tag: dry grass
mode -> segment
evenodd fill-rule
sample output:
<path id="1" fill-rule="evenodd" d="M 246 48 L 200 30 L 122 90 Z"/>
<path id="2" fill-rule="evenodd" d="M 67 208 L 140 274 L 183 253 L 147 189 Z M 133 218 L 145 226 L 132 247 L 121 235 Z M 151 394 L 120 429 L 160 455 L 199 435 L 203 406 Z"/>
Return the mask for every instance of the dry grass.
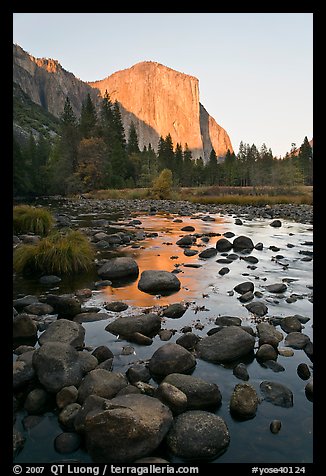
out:
<path id="1" fill-rule="evenodd" d="M 38 235 L 44 236 L 48 234 L 53 225 L 54 220 L 51 214 L 47 209 L 39 207 L 35 207 L 28 205 L 16 205 L 13 210 L 13 225 L 14 233 L 20 234 L 27 233 L 34 233 Z"/>

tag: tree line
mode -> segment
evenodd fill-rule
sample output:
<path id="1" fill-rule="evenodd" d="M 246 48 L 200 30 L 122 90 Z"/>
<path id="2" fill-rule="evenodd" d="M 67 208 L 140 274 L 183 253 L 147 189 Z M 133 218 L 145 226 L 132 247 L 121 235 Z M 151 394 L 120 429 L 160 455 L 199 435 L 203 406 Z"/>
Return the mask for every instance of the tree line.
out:
<path id="1" fill-rule="evenodd" d="M 259 150 L 255 145 L 240 143 L 238 155 L 228 150 L 224 159 L 219 161 L 213 148 L 206 164 L 201 157 L 194 161 L 187 144 L 182 145 L 178 143 L 174 145 L 170 134 L 160 138 L 157 153 L 149 143 L 140 150 L 136 128 L 132 122 L 126 135 L 123 125 L 118 102 L 111 103 L 110 94 L 106 91 L 98 114 L 89 94 L 83 103 L 79 120 L 74 113 L 68 96 L 60 120 L 60 132 L 53 142 L 40 135 L 37 143 L 31 133 L 27 143 L 21 146 L 14 137 L 13 148 L 13 187 L 14 195 L 63 195 L 86 192 L 97 189 L 150 187 L 163 169 L 171 169 L 174 186 L 186 187 L 210 185 L 237 186 L 247 186 L 276 185 L 289 186 L 301 184 L 312 185 L 312 149 L 306 136 L 299 150 L 293 143 L 291 151 L 282 159 L 277 159 L 264 143 Z"/>

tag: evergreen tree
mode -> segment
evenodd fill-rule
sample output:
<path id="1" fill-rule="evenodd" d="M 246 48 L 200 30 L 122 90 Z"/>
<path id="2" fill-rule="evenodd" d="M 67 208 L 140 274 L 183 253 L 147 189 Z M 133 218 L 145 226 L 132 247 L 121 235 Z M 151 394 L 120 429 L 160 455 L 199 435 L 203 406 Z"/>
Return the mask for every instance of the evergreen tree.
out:
<path id="1" fill-rule="evenodd" d="M 95 135 L 96 131 L 97 123 L 97 117 L 96 110 L 89 93 L 88 93 L 85 101 L 83 102 L 81 112 L 79 128 L 80 130 L 80 134 L 82 138 L 89 138 Z"/>
<path id="2" fill-rule="evenodd" d="M 174 155 L 174 174 L 175 184 L 179 184 L 182 182 L 183 162 L 183 154 L 182 147 L 180 143 L 177 143 Z"/>
<path id="3" fill-rule="evenodd" d="M 138 142 L 138 138 L 135 126 L 133 122 L 130 123 L 128 136 L 127 151 L 128 155 L 135 153 L 138 154 L 140 151 Z"/>
<path id="4" fill-rule="evenodd" d="M 74 113 L 68 96 L 65 102 L 64 109 L 63 113 L 61 117 L 61 138 L 62 154 L 64 155 L 68 165 L 71 169 L 72 173 L 76 171 L 78 163 L 77 154 L 79 139 L 77 119 Z"/>
<path id="5" fill-rule="evenodd" d="M 14 136 L 13 138 L 13 195 L 16 196 L 28 194 L 31 190 L 30 175 L 28 164 L 26 162 L 26 158 L 23 152 L 21 147 Z"/>
<path id="6" fill-rule="evenodd" d="M 194 163 L 192 159 L 192 154 L 189 148 L 188 149 L 188 145 L 186 142 L 183 155 L 184 159 L 183 160 L 183 170 L 182 185 L 188 187 L 192 185 L 194 167 Z"/>
<path id="7" fill-rule="evenodd" d="M 168 134 L 165 138 L 164 140 L 162 136 L 161 136 L 159 141 L 158 148 L 158 155 L 159 169 L 163 170 L 168 167 L 171 171 L 174 167 L 174 158 L 173 143 L 172 138 L 170 134 Z"/>
<path id="8" fill-rule="evenodd" d="M 217 162 L 217 157 L 214 148 L 212 148 L 206 168 L 206 182 L 209 186 L 210 185 L 218 184 L 219 180 L 219 166 Z"/>
<path id="9" fill-rule="evenodd" d="M 115 132 L 115 138 L 118 142 L 121 145 L 122 149 L 126 149 L 126 144 L 125 133 L 122 121 L 122 118 L 119 106 L 118 101 L 116 100 L 113 106 L 112 113 L 113 111 L 113 121 Z"/>
<path id="10" fill-rule="evenodd" d="M 298 156 L 297 158 L 300 170 L 304 178 L 304 183 L 307 185 L 312 185 L 313 181 L 313 154 L 311 145 L 309 143 L 307 136 L 305 136 L 304 140 L 299 150 Z"/>

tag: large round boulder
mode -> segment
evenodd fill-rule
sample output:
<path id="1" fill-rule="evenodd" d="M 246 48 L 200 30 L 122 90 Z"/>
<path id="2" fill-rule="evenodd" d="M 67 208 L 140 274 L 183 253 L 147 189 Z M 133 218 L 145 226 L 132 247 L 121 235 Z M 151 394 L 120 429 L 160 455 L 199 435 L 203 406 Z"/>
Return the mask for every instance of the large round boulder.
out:
<path id="1" fill-rule="evenodd" d="M 229 432 L 225 422 L 221 417 L 209 412 L 198 410 L 188 411 L 176 417 L 166 439 L 168 447 L 176 456 L 186 459 L 214 459 L 225 451 L 230 442 Z"/>
<path id="2" fill-rule="evenodd" d="M 158 293 L 162 294 L 175 292 L 180 290 L 181 285 L 180 280 L 172 273 L 167 271 L 155 270 L 148 270 L 142 272 L 141 277 L 138 283 L 138 288 L 142 291 L 150 294 L 154 294 Z"/>
<path id="3" fill-rule="evenodd" d="M 128 316 L 120 317 L 106 326 L 105 330 L 115 335 L 119 335 L 127 338 L 131 336 L 135 333 L 140 333 L 146 336 L 151 337 L 155 336 L 161 328 L 161 320 L 158 315 L 153 313 L 143 314 L 136 316 Z"/>
<path id="4" fill-rule="evenodd" d="M 148 365 L 150 373 L 155 377 L 162 378 L 172 373 L 189 373 L 196 367 L 196 359 L 190 352 L 180 345 L 173 343 L 168 343 L 158 348 L 154 353 L 150 360 Z"/>
<path id="5" fill-rule="evenodd" d="M 36 339 L 37 333 L 37 326 L 31 317 L 27 314 L 19 314 L 13 318 L 13 339 L 22 341 L 25 340 L 29 341 L 30 340 Z"/>
<path id="6" fill-rule="evenodd" d="M 267 344 L 271 345 L 276 348 L 278 345 L 283 339 L 283 334 L 279 331 L 272 325 L 268 323 L 264 322 L 260 322 L 256 327 L 259 338 L 259 345 L 262 346 L 263 344 Z"/>
<path id="7" fill-rule="evenodd" d="M 254 247 L 254 245 L 252 241 L 249 237 L 243 236 L 241 235 L 234 239 L 233 243 L 233 247 L 234 251 L 241 251 L 245 249 L 252 250 Z"/>
<path id="8" fill-rule="evenodd" d="M 96 395 L 101 397 L 110 399 L 114 397 L 120 390 L 128 385 L 128 381 L 125 375 L 121 373 L 117 373 L 108 371 L 104 369 L 95 369 L 88 373 L 82 381 L 78 389 L 78 399 L 79 403 L 84 403 L 87 397 L 91 395 Z"/>
<path id="9" fill-rule="evenodd" d="M 232 243 L 228 240 L 225 238 L 220 238 L 216 243 L 216 248 L 218 252 L 223 252 L 230 251 L 232 248 Z"/>
<path id="10" fill-rule="evenodd" d="M 220 331 L 202 339 L 197 345 L 196 348 L 199 354 L 199 357 L 205 360 L 218 363 L 229 362 L 242 357 L 253 351 L 255 342 L 255 338 L 239 326 L 228 326 L 222 328 Z"/>
<path id="11" fill-rule="evenodd" d="M 76 322 L 65 319 L 59 319 L 50 324 L 50 325 L 45 332 L 43 332 L 39 339 L 40 345 L 50 342 L 59 342 L 69 344 L 74 347 L 83 347 L 84 343 L 85 331 L 84 327 L 80 324 Z"/>
<path id="12" fill-rule="evenodd" d="M 116 397 L 106 403 L 104 410 L 88 414 L 85 427 L 86 433 L 86 445 L 89 453 L 95 463 L 104 463 L 109 462 L 126 463 L 151 454 L 160 444 L 171 426 L 173 419 L 170 409 L 157 399 L 144 395 L 130 394 Z"/>
<path id="13" fill-rule="evenodd" d="M 139 272 L 138 264 L 133 258 L 129 257 L 119 257 L 108 260 L 103 266 L 99 267 L 98 274 L 102 279 L 116 279 L 123 278 L 134 277 L 138 276 Z"/>

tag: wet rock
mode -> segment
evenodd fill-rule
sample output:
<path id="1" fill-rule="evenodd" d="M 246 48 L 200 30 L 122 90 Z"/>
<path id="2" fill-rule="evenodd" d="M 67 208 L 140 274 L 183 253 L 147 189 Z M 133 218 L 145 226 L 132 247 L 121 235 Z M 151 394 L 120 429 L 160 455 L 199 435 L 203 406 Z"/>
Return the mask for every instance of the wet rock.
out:
<path id="1" fill-rule="evenodd" d="M 121 373 L 110 372 L 103 369 L 95 369 L 88 373 L 82 381 L 78 389 L 78 403 L 84 403 L 86 399 L 89 395 L 96 395 L 101 397 L 110 399 L 114 397 L 121 389 L 128 385 L 128 381 L 126 377 Z"/>
<path id="2" fill-rule="evenodd" d="M 138 332 L 136 332 L 134 333 L 129 335 L 126 339 L 131 342 L 136 343 L 140 345 L 150 345 L 153 343 L 153 339 L 145 335 Z"/>
<path id="3" fill-rule="evenodd" d="M 159 334 L 160 340 L 165 341 L 167 341 L 171 339 L 174 334 L 174 331 L 170 329 L 163 329 L 161 330 L 160 330 L 158 334 Z"/>
<path id="4" fill-rule="evenodd" d="M 18 314 L 13 320 L 13 339 L 21 340 L 24 339 L 36 339 L 37 333 L 37 325 L 28 314 Z"/>
<path id="5" fill-rule="evenodd" d="M 191 375 L 186 375 L 178 373 L 173 373 L 164 378 L 163 382 L 168 383 L 177 388 L 185 394 L 187 398 L 187 403 L 186 410 L 194 410 L 216 408 L 220 406 L 222 401 L 222 397 L 219 388 L 216 384 L 208 382 L 200 378 L 194 377 Z"/>
<path id="6" fill-rule="evenodd" d="M 112 285 L 112 281 L 108 280 L 104 280 L 100 281 L 96 281 L 94 284 L 95 288 L 101 288 L 105 287 L 110 286 Z"/>
<path id="7" fill-rule="evenodd" d="M 286 348 L 278 348 L 278 351 L 279 355 L 286 357 L 290 357 L 294 355 L 294 351 L 292 349 Z"/>
<path id="8" fill-rule="evenodd" d="M 186 332 L 176 340 L 176 344 L 180 345 L 186 349 L 190 351 L 193 350 L 200 339 L 197 335 L 192 332 Z"/>
<path id="9" fill-rule="evenodd" d="M 100 412 L 105 409 L 104 404 L 109 401 L 104 398 L 100 397 L 96 395 L 90 395 L 85 401 L 82 405 L 78 412 L 74 421 L 74 427 L 77 432 L 83 434 L 85 431 L 86 420 L 88 413 L 93 412 L 93 413 Z"/>
<path id="10" fill-rule="evenodd" d="M 221 417 L 205 411 L 197 410 L 192 411 L 188 411 L 176 417 L 166 439 L 167 444 L 170 451 L 177 456 L 184 459 L 211 459 L 217 457 L 225 451 L 230 442 L 230 435 L 226 423 Z"/>
<path id="11" fill-rule="evenodd" d="M 285 283 L 276 283 L 274 284 L 273 284 L 265 286 L 265 289 L 270 292 L 273 293 L 282 293 L 286 291 L 287 289 L 287 287 Z"/>
<path id="12" fill-rule="evenodd" d="M 27 306 L 31 304 L 36 303 L 38 302 L 38 298 L 35 296 L 31 295 L 27 295 L 21 298 L 13 300 L 13 305 L 18 312 L 19 312 L 25 308 Z"/>
<path id="13" fill-rule="evenodd" d="M 110 317 L 107 313 L 101 312 L 82 312 L 73 317 L 73 321 L 80 324 L 86 322 L 94 322 L 102 320 L 106 320 Z"/>
<path id="14" fill-rule="evenodd" d="M 102 362 L 95 367 L 97 369 L 103 369 L 109 371 L 111 371 L 113 367 L 113 358 L 110 358 Z"/>
<path id="15" fill-rule="evenodd" d="M 150 454 L 159 446 L 169 429 L 173 420 L 171 411 L 157 399 L 144 395 L 126 395 L 114 398 L 107 404 L 107 409 L 94 414 L 89 414 L 86 423 L 86 443 L 89 454 L 94 462 L 98 463 L 110 461 L 124 464 Z M 105 439 L 102 435 L 106 435 Z"/>
<path id="16" fill-rule="evenodd" d="M 175 275 L 167 271 L 153 270 L 142 271 L 141 277 L 138 283 L 138 288 L 142 291 L 150 294 L 175 292 L 179 290 L 181 286 L 181 282 Z"/>
<path id="17" fill-rule="evenodd" d="M 41 315 L 52 314 L 54 311 L 53 307 L 48 304 L 42 303 L 34 303 L 25 307 L 24 310 L 26 313 L 39 316 Z"/>
<path id="18" fill-rule="evenodd" d="M 34 351 L 26 352 L 19 356 L 15 362 L 13 362 L 13 389 L 15 390 L 19 389 L 23 387 L 35 378 L 36 374 L 32 362 Z"/>
<path id="19" fill-rule="evenodd" d="M 210 247 L 212 248 L 208 248 L 199 253 L 198 257 L 202 259 L 207 259 L 213 257 L 217 255 L 217 250 L 218 249 Z"/>
<path id="20" fill-rule="evenodd" d="M 140 389 L 133 385 L 128 384 L 128 385 L 120 390 L 116 395 L 118 398 L 118 396 L 134 394 L 140 394 L 142 393 Z"/>
<path id="21" fill-rule="evenodd" d="M 75 296 L 67 295 L 63 295 L 59 296 L 55 295 L 48 295 L 46 299 L 47 304 L 49 304 L 53 307 L 55 312 L 59 315 L 60 318 L 72 318 L 77 314 L 81 312 L 81 304 Z"/>
<path id="22" fill-rule="evenodd" d="M 72 385 L 78 387 L 84 374 L 93 368 L 97 365 L 97 361 L 94 356 L 87 353 L 78 352 L 75 348 L 68 344 L 60 342 L 47 342 L 33 352 L 33 366 L 40 382 L 46 390 L 52 393 L 57 393 L 64 387 Z"/>
<path id="23" fill-rule="evenodd" d="M 286 336 L 285 340 L 285 344 L 290 347 L 294 349 L 304 349 L 306 345 L 310 342 L 310 338 L 306 335 L 301 333 L 302 332 L 291 332 Z"/>
<path id="24" fill-rule="evenodd" d="M 281 320 L 280 325 L 283 331 L 287 333 L 296 332 L 301 332 L 302 326 L 302 325 L 298 319 L 294 316 L 287 316 Z"/>
<path id="25" fill-rule="evenodd" d="M 139 381 L 145 382 L 147 383 L 150 381 L 151 377 L 149 370 L 147 366 L 142 364 L 135 364 L 128 368 L 126 375 L 130 383 L 133 384 Z"/>
<path id="26" fill-rule="evenodd" d="M 248 250 L 252 250 L 254 247 L 254 245 L 252 241 L 249 237 L 244 236 L 240 236 L 236 238 L 235 238 L 233 242 L 233 249 L 236 253 L 236 251 Z"/>
<path id="27" fill-rule="evenodd" d="M 262 362 L 261 363 L 262 366 L 270 369 L 274 372 L 280 372 L 285 371 L 285 369 L 282 365 L 277 362 L 273 360 L 264 360 L 266 361 Z"/>
<path id="28" fill-rule="evenodd" d="M 172 373 L 189 373 L 196 367 L 196 359 L 190 352 L 180 345 L 172 343 L 168 343 L 157 349 L 149 361 L 149 372 L 155 377 L 162 378 Z"/>
<path id="29" fill-rule="evenodd" d="M 231 415 L 237 419 L 241 420 L 245 420 L 253 418 L 256 414 L 258 406 L 259 400 L 255 389 L 251 385 L 244 383 L 246 384 L 237 384 L 234 389 L 230 401 L 230 411 Z"/>
<path id="30" fill-rule="evenodd" d="M 248 371 L 245 365 L 246 364 L 240 363 L 234 367 L 233 370 L 233 375 L 242 380 L 246 380 L 245 381 L 249 380 L 249 376 Z"/>
<path id="31" fill-rule="evenodd" d="M 270 224 L 271 227 L 281 227 L 282 225 L 282 224 L 280 220 L 276 219 L 277 220 L 273 220 Z"/>
<path id="32" fill-rule="evenodd" d="M 62 409 L 68 405 L 77 401 L 78 393 L 78 389 L 74 386 L 67 386 L 69 387 L 64 387 L 57 393 L 56 398 L 56 403 L 59 409 Z"/>
<path id="33" fill-rule="evenodd" d="M 197 255 L 198 253 L 198 251 L 197 250 L 185 249 L 183 253 L 184 253 L 184 255 L 189 257 L 192 256 Z"/>
<path id="34" fill-rule="evenodd" d="M 59 423 L 65 428 L 71 430 L 75 429 L 74 428 L 74 424 L 76 417 L 79 412 L 80 408 L 81 410 L 81 405 L 77 403 L 72 403 L 65 406 L 59 414 L 58 419 Z"/>
<path id="35" fill-rule="evenodd" d="M 156 391 L 155 396 L 164 404 L 169 407 L 173 414 L 177 415 L 183 412 L 187 409 L 187 396 L 183 392 L 173 385 L 166 382 L 162 382 L 158 387 Z"/>
<path id="36" fill-rule="evenodd" d="M 277 348 L 278 344 L 283 340 L 283 334 L 279 331 L 272 325 L 264 322 L 257 324 L 257 331 L 259 338 L 259 345 L 261 346 L 264 344 L 269 344 L 276 348 Z"/>
<path id="37" fill-rule="evenodd" d="M 307 364 L 305 363 L 300 363 L 297 368 L 297 373 L 299 377 L 303 380 L 307 380 L 310 378 L 311 374 L 311 373 Z"/>
<path id="38" fill-rule="evenodd" d="M 107 304 L 106 303 L 105 309 L 112 312 L 121 312 L 126 310 L 129 306 L 125 303 L 117 301 L 118 302 L 111 302 Z"/>
<path id="39" fill-rule="evenodd" d="M 66 344 L 69 344 L 74 347 L 79 348 L 83 347 L 84 344 L 85 330 L 79 323 L 75 322 L 65 319 L 60 319 L 50 324 L 46 331 L 39 337 L 39 341 L 40 345 L 51 342 L 58 342 Z"/>
<path id="40" fill-rule="evenodd" d="M 256 359 L 261 361 L 272 360 L 276 360 L 278 355 L 278 353 L 272 345 L 266 343 L 261 345 L 256 353 Z"/>
<path id="41" fill-rule="evenodd" d="M 24 405 L 24 409 L 30 414 L 42 414 L 46 409 L 49 399 L 49 395 L 44 389 L 40 388 L 36 388 L 29 392 L 26 398 Z"/>
<path id="42" fill-rule="evenodd" d="M 190 235 L 185 235 L 185 236 L 179 239 L 176 243 L 178 246 L 182 247 L 187 246 L 191 246 L 196 240 L 196 238 Z"/>
<path id="43" fill-rule="evenodd" d="M 225 274 L 229 273 L 230 269 L 226 267 L 221 268 L 218 272 L 221 276 L 225 275 Z"/>
<path id="44" fill-rule="evenodd" d="M 255 246 L 254 248 L 259 251 L 263 250 L 263 243 L 259 242 L 255 245 Z"/>
<path id="45" fill-rule="evenodd" d="M 189 225 L 190 226 L 185 226 L 181 228 L 181 232 L 182 231 L 192 232 L 196 230 L 195 229 L 194 227 Z"/>
<path id="46" fill-rule="evenodd" d="M 246 281 L 235 286 L 234 289 L 237 293 L 242 295 L 249 292 L 253 292 L 254 290 L 254 285 L 252 282 L 248 281 Z"/>
<path id="47" fill-rule="evenodd" d="M 223 236 L 226 238 L 231 238 L 235 236 L 235 233 L 231 232 L 227 232 L 223 233 Z"/>
<path id="48" fill-rule="evenodd" d="M 187 307 L 182 304 L 178 303 L 174 303 L 176 304 L 171 304 L 163 311 L 163 315 L 166 317 L 175 319 L 178 318 L 182 317 L 185 312 L 186 312 L 187 308 Z"/>
<path id="49" fill-rule="evenodd" d="M 260 302 L 251 302 L 245 306 L 249 312 L 256 315 L 257 316 L 261 317 L 267 314 L 268 310 L 267 306 L 264 303 Z"/>
<path id="50" fill-rule="evenodd" d="M 277 406 L 288 408 L 293 406 L 293 394 L 291 390 L 284 385 L 277 382 L 263 381 L 260 385 L 260 389 L 266 401 L 271 403 Z"/>
<path id="51" fill-rule="evenodd" d="M 20 355 L 26 352 L 33 351 L 35 350 L 35 347 L 27 345 L 21 345 L 19 346 L 12 352 L 16 355 Z"/>
<path id="52" fill-rule="evenodd" d="M 304 351 L 311 361 L 313 361 L 313 343 L 309 341 L 304 347 Z"/>
<path id="53" fill-rule="evenodd" d="M 239 297 L 239 301 L 244 303 L 247 302 L 251 301 L 255 297 L 253 293 L 250 291 L 248 292 L 247 292 L 243 294 Z"/>
<path id="54" fill-rule="evenodd" d="M 273 434 L 277 434 L 280 430 L 282 425 L 280 420 L 272 420 L 272 422 L 270 424 L 270 430 Z"/>
<path id="55" fill-rule="evenodd" d="M 223 326 L 241 326 L 242 321 L 241 319 L 237 317 L 227 316 L 220 316 L 216 318 L 215 323 L 216 325 Z"/>
<path id="56" fill-rule="evenodd" d="M 98 347 L 91 353 L 97 359 L 98 363 L 101 363 L 105 361 L 114 357 L 114 355 L 110 349 L 106 346 L 103 345 Z"/>
<path id="57" fill-rule="evenodd" d="M 143 314 L 136 316 L 128 316 L 120 317 L 106 326 L 105 330 L 115 335 L 124 336 L 122 337 L 128 338 L 135 333 L 140 333 L 148 337 L 152 337 L 157 334 L 161 327 L 161 320 L 158 315 L 153 313 Z"/>
<path id="58" fill-rule="evenodd" d="M 138 276 L 139 272 L 138 264 L 133 258 L 129 257 L 118 257 L 110 259 L 98 270 L 98 274 L 101 278 L 106 279 L 114 279 L 130 277 L 134 277 Z"/>
<path id="59" fill-rule="evenodd" d="M 215 261 L 221 264 L 229 264 L 233 262 L 233 260 L 231 259 L 226 258 L 222 258 Z"/>
<path id="60" fill-rule="evenodd" d="M 220 238 L 216 243 L 216 248 L 218 252 L 222 252 L 231 250 L 232 248 L 232 243 L 228 240 L 225 238 Z"/>
<path id="61" fill-rule="evenodd" d="M 40 284 L 49 285 L 54 285 L 59 283 L 60 281 L 61 283 L 61 278 L 55 275 L 45 275 L 47 276 L 42 276 L 39 280 Z"/>
<path id="62" fill-rule="evenodd" d="M 309 381 L 305 387 L 305 394 L 306 396 L 309 401 L 313 401 L 313 380 Z"/>
<path id="63" fill-rule="evenodd" d="M 79 449 L 79 448 L 81 444 L 81 437 L 77 433 L 71 432 L 60 433 L 55 439 L 54 442 L 54 446 L 56 451 L 61 454 L 71 453 Z"/>
<path id="64" fill-rule="evenodd" d="M 240 257 L 240 260 L 243 260 L 251 264 L 255 264 L 259 262 L 259 261 L 256 257 L 252 256 L 247 256 L 243 257 Z"/>
<path id="65" fill-rule="evenodd" d="M 240 218 L 236 218 L 234 223 L 237 225 L 242 225 L 243 223 L 241 219 Z"/>
<path id="66" fill-rule="evenodd" d="M 209 361 L 221 363 L 235 360 L 248 354 L 253 350 L 255 341 L 254 337 L 238 326 L 229 326 L 223 328 L 218 332 L 210 336 L 204 338 L 197 344 L 196 348 L 201 359 Z"/>

